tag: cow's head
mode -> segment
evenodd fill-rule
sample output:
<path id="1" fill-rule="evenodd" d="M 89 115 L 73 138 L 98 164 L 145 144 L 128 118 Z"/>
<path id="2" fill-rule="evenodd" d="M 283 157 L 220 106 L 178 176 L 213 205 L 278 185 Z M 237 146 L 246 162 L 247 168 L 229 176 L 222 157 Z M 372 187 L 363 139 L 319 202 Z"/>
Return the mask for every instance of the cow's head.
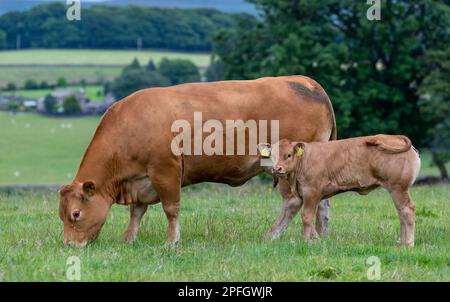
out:
<path id="1" fill-rule="evenodd" d="M 304 144 L 300 142 L 291 142 L 287 139 L 283 139 L 278 142 L 272 145 L 264 143 L 265 144 L 259 144 L 258 147 L 261 157 L 270 157 L 272 164 L 272 172 L 274 176 L 281 177 L 285 177 L 296 169 L 297 162 L 302 155 L 304 148 Z"/>
<path id="2" fill-rule="evenodd" d="M 60 202 L 59 215 L 64 224 L 64 244 L 69 245 L 74 245 L 80 247 L 84 247 L 88 242 L 96 239 L 106 219 L 111 204 L 96 190 L 96 184 L 92 181 L 88 181 L 83 183 L 74 183 L 70 185 L 63 185 L 60 190 Z"/>

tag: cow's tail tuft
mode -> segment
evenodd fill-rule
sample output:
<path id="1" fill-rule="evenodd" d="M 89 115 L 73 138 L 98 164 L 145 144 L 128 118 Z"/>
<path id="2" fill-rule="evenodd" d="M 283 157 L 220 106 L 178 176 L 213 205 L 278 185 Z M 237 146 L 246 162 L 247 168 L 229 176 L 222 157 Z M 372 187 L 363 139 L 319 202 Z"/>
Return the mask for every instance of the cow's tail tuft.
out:
<path id="1" fill-rule="evenodd" d="M 411 149 L 412 144 L 409 138 L 405 136 L 401 135 L 376 135 L 371 137 L 366 141 L 366 145 L 370 147 L 371 146 L 377 147 L 380 150 L 389 153 L 400 153 L 405 152 Z"/>

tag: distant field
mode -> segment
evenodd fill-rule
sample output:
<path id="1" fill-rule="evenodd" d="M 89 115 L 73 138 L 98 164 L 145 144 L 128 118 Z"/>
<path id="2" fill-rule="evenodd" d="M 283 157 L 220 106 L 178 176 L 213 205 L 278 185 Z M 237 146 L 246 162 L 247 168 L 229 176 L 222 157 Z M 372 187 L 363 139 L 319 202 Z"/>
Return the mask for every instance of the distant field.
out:
<path id="1" fill-rule="evenodd" d="M 44 97 L 54 91 L 53 89 L 36 89 L 32 90 L 17 90 L 13 92 L 8 91 L 0 93 L 4 95 L 13 95 L 32 98 L 39 98 Z M 89 85 L 84 88 L 86 96 L 92 101 L 103 101 L 103 87 L 99 85 Z M 68 86 L 67 89 L 72 89 L 70 90 L 77 91 L 83 88 L 80 86 Z"/>
<path id="2" fill-rule="evenodd" d="M 53 183 L 69 182 L 74 176 L 82 156 L 99 121 L 99 117 L 89 117 L 68 119 L 43 117 L 36 114 L 19 114 L 14 116 L 4 112 L 0 112 L 0 184 Z"/>
<path id="3" fill-rule="evenodd" d="M 134 58 L 138 58 L 141 64 L 147 64 L 151 58 L 154 62 L 158 62 L 165 57 L 170 59 L 179 58 L 189 59 L 199 66 L 208 66 L 210 55 L 202 53 L 189 53 L 165 51 L 149 51 L 145 50 L 141 51 L 103 50 L 64 50 L 45 49 L 41 50 L 0 51 L 0 64 L 71 64 L 75 65 L 80 64 L 100 64 L 104 65 L 111 64 L 125 65 L 130 63 Z"/>
<path id="4" fill-rule="evenodd" d="M 70 181 L 76 172 L 81 159 L 101 117 L 65 118 L 50 118 L 35 114 L 24 114 L 12 115 L 7 112 L 0 112 L 0 185 L 15 184 L 57 184 Z M 438 175 L 438 171 L 436 167 L 430 165 L 430 157 L 428 153 L 421 152 L 422 163 L 421 176 Z"/>
<path id="5" fill-rule="evenodd" d="M 151 59 L 157 64 L 164 57 L 171 59 L 178 58 L 182 58 L 191 60 L 199 67 L 206 67 L 209 63 L 210 55 L 203 53 L 189 53 L 165 51 L 134 51 L 98 50 L 44 50 L 0 51 L 0 65 L 23 65 L 21 66 L 0 66 L 0 86 L 4 86 L 7 82 L 12 82 L 19 86 L 23 84 L 26 79 L 34 79 L 38 81 L 46 81 L 52 83 L 56 82 L 57 78 L 64 77 L 71 83 L 78 83 L 82 78 L 90 82 L 98 82 L 113 79 L 119 75 L 121 69 L 120 65 L 126 65 L 132 62 L 133 58 L 137 58 L 143 66 Z M 101 66 L 85 66 L 90 64 L 99 65 Z M 31 65 L 40 64 L 41 66 L 35 67 Z M 65 66 L 57 66 L 62 64 Z"/>
<path id="6" fill-rule="evenodd" d="M 59 77 L 63 77 L 70 83 L 78 83 L 83 79 L 90 83 L 96 83 L 106 81 L 111 81 L 119 75 L 121 71 L 122 67 L 78 67 L 74 66 L 70 67 L 0 67 L 0 87 L 4 87 L 9 82 L 15 83 L 18 87 L 22 86 L 27 79 L 33 79 L 39 82 L 46 81 L 51 84 L 56 82 Z"/>

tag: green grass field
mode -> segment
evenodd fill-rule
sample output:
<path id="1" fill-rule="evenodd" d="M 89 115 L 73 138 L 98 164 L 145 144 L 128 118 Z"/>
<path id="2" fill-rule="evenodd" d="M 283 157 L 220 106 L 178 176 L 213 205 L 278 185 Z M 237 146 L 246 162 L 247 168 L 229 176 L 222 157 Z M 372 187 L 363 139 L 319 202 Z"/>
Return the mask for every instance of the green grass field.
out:
<path id="1" fill-rule="evenodd" d="M 83 249 L 64 247 L 62 243 L 62 224 L 58 217 L 58 198 L 56 192 L 43 191 L 39 192 L 0 193 L 0 279 L 4 281 L 66 281 L 67 259 L 71 256 L 80 257 L 81 281 L 117 281 L 121 280 L 138 281 L 366 281 L 370 265 L 366 262 L 369 257 L 376 256 L 380 261 L 380 281 L 450 281 L 450 211 L 448 207 L 450 186 L 416 187 L 411 190 L 417 206 L 416 235 L 416 246 L 412 249 L 395 246 L 399 233 L 399 222 L 392 202 L 385 191 L 378 190 L 365 197 L 348 192 L 332 199 L 329 237 L 308 244 L 300 240 L 301 223 L 298 216 L 291 224 L 288 230 L 279 240 L 272 242 L 263 241 L 262 237 L 274 221 L 280 208 L 280 195 L 268 185 L 253 184 L 232 188 L 222 185 L 203 185 L 184 188 L 182 195 L 181 218 L 181 242 L 175 247 L 165 246 L 166 219 L 160 205 L 151 206 L 144 219 L 136 242 L 130 245 L 122 242 L 121 236 L 128 223 L 128 208 L 123 206 L 113 206 L 99 239 Z"/>
<path id="2" fill-rule="evenodd" d="M 12 92 L 10 91 L 0 93 L 3 95 L 13 95 L 32 98 L 38 99 L 39 98 L 44 97 L 54 91 L 54 89 L 40 89 L 28 90 L 22 89 L 24 90 L 17 90 Z M 84 88 L 86 96 L 92 101 L 103 101 L 104 97 L 103 96 L 103 87 L 100 85 L 89 85 Z M 67 89 L 72 89 L 70 90 L 77 91 L 83 88 L 80 86 L 68 86 Z"/>
<path id="3" fill-rule="evenodd" d="M 67 260 L 69 256 L 78 256 L 81 261 L 81 281 L 101 280 L 196 281 L 307 281 L 312 280 L 331 281 L 367 280 L 368 257 L 375 256 L 381 260 L 381 281 L 450 281 L 450 212 L 449 208 L 450 186 L 414 187 L 411 194 L 417 205 L 416 247 L 412 249 L 396 247 L 395 243 L 399 233 L 399 222 L 392 201 L 385 191 L 379 189 L 368 196 L 346 193 L 333 198 L 332 203 L 329 237 L 309 244 L 300 240 L 301 223 L 299 218 L 295 219 L 285 235 L 276 242 L 265 242 L 261 238 L 276 219 L 281 204 L 279 194 L 268 184 L 261 184 L 255 181 L 241 187 L 233 188 L 223 185 L 204 184 L 185 188 L 182 194 L 181 225 L 182 242 L 173 248 L 165 246 L 166 218 L 159 204 L 151 207 L 145 217 L 137 241 L 130 246 L 121 241 L 121 236 L 128 223 L 128 208 L 114 205 L 99 240 L 84 249 L 62 247 L 62 224 L 58 217 L 58 192 L 46 190 L 38 191 L 0 189 L 0 281 L 19 281 L 66 280 Z M 59 184 L 71 181 L 99 120 L 99 117 L 61 119 L 49 118 L 34 114 L 14 115 L 0 111 L 0 185 L 23 184 Z M 428 166 L 429 156 L 424 152 L 421 175 L 437 174 L 437 169 Z"/>
<path id="4" fill-rule="evenodd" d="M 125 65 L 131 63 L 134 58 L 138 58 L 142 65 L 146 65 L 151 58 L 156 63 L 165 57 L 171 59 L 178 58 L 191 59 L 198 67 L 206 67 L 209 63 L 210 55 L 203 53 L 189 53 L 165 51 L 127 51 L 105 50 L 56 50 L 44 49 L 40 50 L 0 51 L 0 64 L 13 64 L 24 65 L 19 67 L 0 67 L 0 87 L 5 86 L 9 81 L 20 86 L 28 79 L 33 79 L 39 82 L 46 81 L 54 84 L 59 77 L 65 77 L 69 83 L 78 83 L 82 78 L 91 83 L 105 81 L 110 81 L 119 75 L 122 68 L 113 66 L 107 66 L 112 64 Z M 49 66 L 30 67 L 29 64 L 48 64 Z M 76 66 L 82 64 L 89 64 L 106 65 L 104 66 Z M 58 64 L 68 64 L 74 66 L 58 66 Z"/>
<path id="5" fill-rule="evenodd" d="M 24 114 L 12 115 L 6 112 L 0 112 L 0 185 L 4 184 L 55 183 L 68 182 L 72 179 L 87 146 L 99 121 L 99 117 L 70 118 L 68 119 L 44 117 L 36 114 Z"/>
<path id="6" fill-rule="evenodd" d="M 134 58 L 138 58 L 141 64 L 147 64 L 151 58 L 155 63 L 159 62 L 162 58 L 172 59 L 177 58 L 189 59 L 199 66 L 207 66 L 209 63 L 210 55 L 206 53 L 194 53 L 176 52 L 164 50 L 163 51 L 145 50 L 141 51 L 125 50 L 100 50 L 48 49 L 43 49 L 39 50 L 2 51 L 0 51 L 0 64 L 71 64 L 75 65 L 80 64 L 114 64 L 125 65 L 130 63 Z"/>

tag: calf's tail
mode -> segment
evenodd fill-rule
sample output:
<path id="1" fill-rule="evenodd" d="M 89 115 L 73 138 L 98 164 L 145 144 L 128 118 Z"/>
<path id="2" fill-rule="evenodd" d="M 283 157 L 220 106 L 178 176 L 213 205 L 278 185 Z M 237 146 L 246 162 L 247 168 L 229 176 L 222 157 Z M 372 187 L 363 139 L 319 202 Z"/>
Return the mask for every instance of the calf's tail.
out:
<path id="1" fill-rule="evenodd" d="M 409 138 L 405 136 L 401 135 L 378 135 L 371 137 L 366 141 L 366 145 L 370 147 L 371 146 L 376 147 L 380 150 L 389 153 L 400 153 L 405 152 L 411 149 L 412 144 Z"/>

